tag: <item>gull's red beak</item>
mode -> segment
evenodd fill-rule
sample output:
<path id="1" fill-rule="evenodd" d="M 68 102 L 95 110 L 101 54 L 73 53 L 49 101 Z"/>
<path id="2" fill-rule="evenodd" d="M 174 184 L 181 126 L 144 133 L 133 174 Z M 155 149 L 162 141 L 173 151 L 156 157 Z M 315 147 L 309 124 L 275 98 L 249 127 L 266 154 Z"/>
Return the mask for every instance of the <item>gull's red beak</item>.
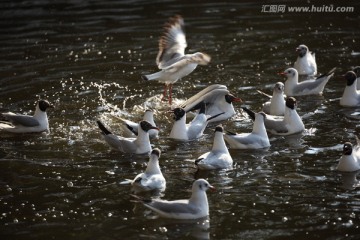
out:
<path id="1" fill-rule="evenodd" d="M 233 100 L 233 102 L 242 102 L 242 99 L 240 98 L 235 97 Z"/>

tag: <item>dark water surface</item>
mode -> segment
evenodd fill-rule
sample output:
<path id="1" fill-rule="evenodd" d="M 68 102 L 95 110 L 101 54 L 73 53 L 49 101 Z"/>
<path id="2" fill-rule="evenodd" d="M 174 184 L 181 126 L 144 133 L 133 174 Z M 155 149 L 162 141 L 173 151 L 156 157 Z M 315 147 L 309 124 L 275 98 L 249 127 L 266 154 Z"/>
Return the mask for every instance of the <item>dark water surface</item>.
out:
<path id="1" fill-rule="evenodd" d="M 270 93 L 273 84 L 284 79 L 275 74 L 293 64 L 296 58 L 295 48 L 303 42 L 316 52 L 319 72 L 323 73 L 337 66 L 337 77 L 360 63 L 360 5 L 355 1 L 343 1 L 342 6 L 354 7 L 354 13 L 272 13 L 260 12 L 264 5 L 275 5 L 279 2 L 261 2 L 223 3 L 215 1 L 88 1 L 66 0 L 52 1 L 41 0 L 37 1 L 2 1 L 0 19 L 0 107 L 3 112 L 7 110 L 32 114 L 37 99 L 46 98 L 56 106 L 49 114 L 51 133 L 35 135 L 13 135 L 0 133 L 0 239 L 264 239 L 360 239 L 360 190 L 356 174 L 343 174 L 336 172 L 335 168 L 345 141 L 355 142 L 355 135 L 359 135 L 360 125 L 356 116 L 351 114 L 359 109 L 339 108 L 339 102 L 345 83 L 338 77 L 332 78 L 326 87 L 323 96 L 299 97 L 299 112 L 307 129 L 304 134 L 286 137 L 270 136 L 272 145 L 269 150 L 229 150 L 237 166 L 231 171 L 196 172 L 192 161 L 211 148 L 213 127 L 206 129 L 204 138 L 187 143 L 167 139 L 172 125 L 172 120 L 159 99 L 163 86 L 158 83 L 148 84 L 140 79 L 141 74 L 154 72 L 159 37 L 163 23 L 173 14 L 182 14 L 185 20 L 189 52 L 204 51 L 213 57 L 210 65 L 199 68 L 174 86 L 174 97 L 179 101 L 188 98 L 210 84 L 219 83 L 225 85 L 249 107 L 258 110 L 266 99 L 254 90 L 258 89 Z M 217 192 L 209 193 L 210 218 L 196 221 L 177 221 L 158 218 L 145 208 L 130 201 L 130 187 L 119 184 L 122 180 L 133 177 L 145 168 L 148 157 L 124 154 L 110 150 L 103 140 L 95 123 L 99 118 L 117 133 L 119 122 L 114 115 L 138 121 L 147 107 L 155 107 L 155 117 L 161 129 L 160 139 L 151 142 L 163 151 L 160 163 L 168 184 L 163 199 L 188 198 L 193 179 L 204 177 L 217 188 Z M 241 104 L 236 104 L 237 116 L 223 124 L 225 129 L 240 132 L 251 132 L 252 123 L 240 110 Z M 283 6 L 310 6 L 316 2 L 292 1 L 288 3 L 280 1 Z"/>

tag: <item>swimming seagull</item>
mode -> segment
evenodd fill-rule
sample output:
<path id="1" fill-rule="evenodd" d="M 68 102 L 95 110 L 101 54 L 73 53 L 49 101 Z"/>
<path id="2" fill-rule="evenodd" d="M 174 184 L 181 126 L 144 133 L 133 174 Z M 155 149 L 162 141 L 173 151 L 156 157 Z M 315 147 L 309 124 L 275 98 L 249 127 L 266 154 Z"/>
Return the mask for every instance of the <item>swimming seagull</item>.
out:
<path id="1" fill-rule="evenodd" d="M 273 90 L 273 94 L 274 95 L 270 96 L 270 101 L 265 102 L 263 105 L 263 111 L 267 114 L 273 115 L 276 116 L 283 116 L 285 111 L 285 102 L 284 89 L 284 85 L 282 82 L 278 82 L 274 85 Z"/>
<path id="2" fill-rule="evenodd" d="M 121 118 L 119 118 L 123 123 L 125 127 L 124 130 L 125 133 L 128 137 L 136 135 L 137 137 L 138 133 L 139 123 L 138 123 L 128 120 Z M 144 120 L 148 121 L 150 123 L 154 126 L 156 126 L 154 119 L 154 115 L 152 110 L 148 109 L 147 109 L 144 114 L 143 119 Z M 150 139 L 158 138 L 159 129 L 150 129 L 149 131 L 149 135 Z"/>
<path id="3" fill-rule="evenodd" d="M 337 170 L 340 171 L 347 172 L 351 172 L 360 170 L 360 163 L 359 159 L 360 151 L 360 147 L 358 144 L 354 146 L 349 142 L 345 142 L 343 148 L 343 153 L 341 157 L 337 166 Z"/>
<path id="4" fill-rule="evenodd" d="M 174 113 L 174 119 L 175 121 L 173 125 L 172 129 L 170 133 L 170 138 L 181 140 L 191 140 L 196 139 L 201 137 L 208 123 L 212 119 L 224 113 L 220 113 L 214 116 L 208 118 L 205 114 L 205 106 L 204 102 L 201 106 L 199 113 L 197 113 L 193 120 L 190 123 L 186 124 L 186 111 L 182 108 L 176 108 L 170 112 Z"/>
<path id="5" fill-rule="evenodd" d="M 97 121 L 98 126 L 103 133 L 105 141 L 114 149 L 126 153 L 145 154 L 151 152 L 152 149 L 149 138 L 149 130 L 154 129 L 160 130 L 158 128 L 150 124 L 149 122 L 142 120 L 139 124 L 140 128 L 138 130 L 138 136 L 135 138 L 127 138 L 120 136 L 115 135 L 111 132 L 99 121 Z"/>
<path id="6" fill-rule="evenodd" d="M 315 53 L 311 53 L 306 45 L 299 45 L 296 49 L 297 53 L 298 51 L 298 56 L 296 61 L 294 64 L 294 68 L 298 71 L 299 75 L 306 75 L 313 76 L 317 74 L 317 66 L 315 58 Z"/>
<path id="7" fill-rule="evenodd" d="M 7 121 L 0 121 L 0 131 L 5 131 L 13 133 L 31 133 L 49 131 L 49 126 L 48 119 L 46 111 L 49 108 L 55 108 L 46 100 L 38 100 L 35 111 L 33 116 L 19 114 L 11 113 L 13 112 L 2 113 L 3 118 Z"/>
<path id="8" fill-rule="evenodd" d="M 346 86 L 343 93 L 342 97 L 340 99 L 340 105 L 343 106 L 350 107 L 359 106 L 360 104 L 360 91 L 358 90 L 357 89 L 357 78 L 356 74 L 352 71 L 348 71 L 344 76 L 344 77 L 346 80 Z"/>
<path id="9" fill-rule="evenodd" d="M 238 149 L 257 149 L 270 147 L 270 144 L 266 129 L 264 123 L 264 121 L 266 117 L 265 113 L 261 112 L 255 114 L 255 120 L 253 125 L 253 129 L 251 133 L 247 133 L 237 134 L 231 132 L 227 132 L 224 136 L 225 141 L 229 144 L 231 148 Z"/>
<path id="10" fill-rule="evenodd" d="M 215 169 L 232 169 L 233 167 L 233 160 L 229 152 L 224 140 L 223 133 L 223 127 L 219 124 L 215 129 L 215 134 L 211 151 L 206 153 L 202 155 L 196 160 L 195 161 L 195 165 L 200 169 L 212 170 Z"/>
<path id="11" fill-rule="evenodd" d="M 140 202 L 146 207 L 150 209 L 156 213 L 160 216 L 165 218 L 180 219 L 196 219 L 208 216 L 209 214 L 209 208 L 206 191 L 209 189 L 214 190 L 216 189 L 211 185 L 204 179 L 198 179 L 193 183 L 192 188 L 192 193 L 190 199 L 185 199 L 169 201 L 165 200 L 157 199 L 151 199 L 147 200 L 133 195 L 132 196 L 136 198 L 135 202 Z"/>
<path id="12" fill-rule="evenodd" d="M 231 94 L 225 85 L 215 84 L 207 87 L 184 102 L 178 106 L 183 108 L 187 112 L 199 109 L 202 103 L 205 103 L 206 107 L 205 114 L 209 116 L 214 116 L 220 113 L 224 113 L 208 121 L 209 123 L 221 121 L 226 120 L 232 117 L 236 113 L 233 106 L 232 102 L 241 102 L 242 100 L 238 98 Z"/>
<path id="13" fill-rule="evenodd" d="M 139 174 L 132 180 L 127 180 L 120 183 L 122 184 L 126 184 L 130 183 L 132 186 L 135 192 L 150 191 L 155 190 L 160 191 L 160 192 L 165 190 L 166 186 L 166 181 L 161 171 L 159 164 L 159 160 L 161 153 L 160 149 L 156 148 L 154 149 L 153 149 L 150 155 L 149 161 L 147 166 L 145 172 Z"/>
<path id="14" fill-rule="evenodd" d="M 265 126 L 267 131 L 273 134 L 278 135 L 288 135 L 292 134 L 299 133 L 305 130 L 304 124 L 301 119 L 296 110 L 297 102 L 296 104 L 296 99 L 292 97 L 288 97 L 286 100 L 286 107 L 284 117 L 274 117 L 266 114 L 265 122 Z M 255 113 L 249 109 L 243 106 L 243 110 L 248 113 L 251 118 L 255 121 Z"/>
<path id="15" fill-rule="evenodd" d="M 336 68 L 331 69 L 329 72 L 320 76 L 315 79 L 306 80 L 299 82 L 298 81 L 298 73 L 296 69 L 294 68 L 289 68 L 284 71 L 285 72 L 280 72 L 279 74 L 287 77 L 287 80 L 285 82 L 285 95 L 289 97 L 290 96 L 314 95 L 316 95 L 322 94 L 324 88 L 328 81 L 333 75 Z"/>
<path id="16" fill-rule="evenodd" d="M 177 15 L 169 19 L 170 20 L 164 25 L 165 32 L 159 41 L 159 51 L 156 60 L 157 65 L 160 71 L 155 73 L 142 76 L 142 79 L 147 81 L 156 80 L 165 84 L 164 88 L 163 99 L 164 100 L 167 94 L 167 87 L 169 87 L 169 93 L 168 100 L 171 107 L 172 100 L 172 84 L 191 73 L 198 65 L 207 65 L 211 60 L 210 56 L 202 52 L 198 52 L 191 54 L 185 54 L 185 49 L 187 45 L 184 29 L 184 21 L 182 17 Z"/>

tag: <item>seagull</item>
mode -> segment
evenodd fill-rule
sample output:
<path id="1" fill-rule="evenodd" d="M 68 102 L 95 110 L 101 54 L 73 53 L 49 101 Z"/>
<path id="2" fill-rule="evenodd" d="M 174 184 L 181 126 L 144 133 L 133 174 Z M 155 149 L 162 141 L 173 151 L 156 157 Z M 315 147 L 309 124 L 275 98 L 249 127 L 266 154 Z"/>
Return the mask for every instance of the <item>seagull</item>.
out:
<path id="1" fill-rule="evenodd" d="M 348 107 L 352 107 L 359 106 L 360 104 L 360 90 L 357 90 L 357 78 L 356 74 L 352 71 L 348 71 L 344 76 L 347 82 L 342 96 L 340 99 L 340 105 L 343 106 Z"/>
<path id="2" fill-rule="evenodd" d="M 334 68 L 327 73 L 320 76 L 315 79 L 306 80 L 301 82 L 298 82 L 298 73 L 296 69 L 294 68 L 289 68 L 282 72 L 278 73 L 287 77 L 287 79 L 285 82 L 285 95 L 289 97 L 290 96 L 314 95 L 316 95 L 322 94 L 324 88 L 328 81 L 333 75 L 336 68 Z"/>
<path id="3" fill-rule="evenodd" d="M 201 106 L 199 113 L 197 113 L 193 120 L 190 123 L 186 124 L 186 111 L 182 108 L 176 108 L 170 112 L 174 112 L 174 119 L 175 121 L 173 125 L 172 129 L 170 133 L 170 138 L 181 140 L 191 140 L 196 139 L 201 137 L 208 123 L 212 119 L 224 113 L 220 113 L 214 116 L 208 118 L 205 114 L 205 106 L 204 102 Z"/>
<path id="4" fill-rule="evenodd" d="M 224 140 L 223 133 L 223 127 L 219 124 L 215 129 L 215 134 L 211 151 L 206 153 L 202 155 L 196 160 L 195 161 L 195 165 L 197 165 L 198 169 L 204 169 L 208 170 L 219 169 L 232 169 L 233 165 L 233 160 L 228 150 Z"/>
<path id="5" fill-rule="evenodd" d="M 226 86 L 218 84 L 214 84 L 209 86 L 204 89 L 181 104 L 179 105 L 187 112 L 199 109 L 202 103 L 205 103 L 206 107 L 206 115 L 214 116 L 220 113 L 224 113 L 208 121 L 209 123 L 223 121 L 228 119 L 235 115 L 235 111 L 232 102 L 241 102 L 241 99 L 236 97 L 229 92 Z"/>
<path id="6" fill-rule="evenodd" d="M 135 122 L 121 118 L 119 118 L 123 123 L 125 127 L 124 130 L 125 134 L 130 137 L 131 136 L 137 136 L 138 134 L 138 132 L 139 124 Z M 152 124 L 150 125 L 156 126 L 154 119 L 154 115 L 152 110 L 148 109 L 144 112 L 143 120 L 145 120 Z M 158 136 L 159 130 L 155 129 L 150 129 L 149 131 L 149 135 L 150 139 L 154 139 L 159 137 Z"/>
<path id="7" fill-rule="evenodd" d="M 191 73 L 199 65 L 207 65 L 211 60 L 210 56 L 202 52 L 198 52 L 191 54 L 185 54 L 185 49 L 187 46 L 186 37 L 184 31 L 184 21 L 182 17 L 177 15 L 169 19 L 170 20 L 164 25 L 165 32 L 159 41 L 159 51 L 156 60 L 157 65 L 160 71 L 155 73 L 142 76 L 142 79 L 149 81 L 156 80 L 165 84 L 163 96 L 164 101 L 167 94 L 167 89 L 169 86 L 169 94 L 168 99 L 170 107 L 172 103 L 172 84 Z"/>
<path id="8" fill-rule="evenodd" d="M 142 202 L 143 205 L 158 214 L 160 217 L 176 219 L 196 219 L 205 217 L 209 215 L 209 208 L 206 191 L 209 189 L 214 190 L 216 189 L 211 185 L 204 179 L 198 179 L 193 183 L 192 188 L 192 193 L 190 199 L 185 199 L 169 201 L 166 200 L 156 199 L 145 200 L 137 196 L 131 195 L 136 198 L 135 202 Z"/>
<path id="9" fill-rule="evenodd" d="M 273 90 L 273 94 L 274 95 L 270 96 L 270 101 L 265 102 L 263 105 L 263 111 L 267 114 L 273 115 L 276 116 L 283 116 L 285 111 L 285 103 L 284 88 L 284 84 L 281 82 L 277 82 L 274 86 Z"/>
<path id="10" fill-rule="evenodd" d="M 33 116 L 17 114 L 10 112 L 0 114 L 7 121 L 0 121 L 0 131 L 4 131 L 14 133 L 31 133 L 49 131 L 49 126 L 48 119 L 46 111 L 49 108 L 55 108 L 46 100 L 38 100 L 35 111 Z"/>
<path id="11" fill-rule="evenodd" d="M 345 142 L 343 148 L 343 153 L 341 157 L 337 166 L 337 170 L 340 171 L 347 172 L 351 172 L 360 170 L 360 164 L 359 159 L 360 151 L 360 147 L 358 144 L 354 146 L 349 142 Z"/>
<path id="12" fill-rule="evenodd" d="M 265 123 L 264 121 L 267 131 L 275 135 L 289 135 L 301 132 L 305 130 L 304 124 L 301 119 L 296 110 L 297 103 L 295 98 L 289 96 L 286 100 L 286 107 L 284 117 L 274 117 L 266 114 Z M 243 106 L 243 110 L 248 113 L 251 118 L 255 121 L 255 113 L 249 109 Z"/>
<path id="13" fill-rule="evenodd" d="M 156 190 L 161 191 L 159 192 L 165 191 L 166 187 L 166 181 L 161 171 L 159 164 L 159 160 L 161 153 L 160 149 L 156 148 L 154 149 L 153 149 L 150 155 L 149 161 L 146 169 L 145 172 L 139 174 L 132 180 L 127 180 L 120 183 L 122 184 L 126 184 L 130 183 L 132 186 L 135 192 L 149 191 Z"/>
<path id="14" fill-rule="evenodd" d="M 135 138 L 127 138 L 120 136 L 115 135 L 108 130 L 100 121 L 97 121 L 98 126 L 103 133 L 105 141 L 114 149 L 126 153 L 145 154 L 151 152 L 152 149 L 149 138 L 149 130 L 154 129 L 160 130 L 158 128 L 152 125 L 147 121 L 142 120 L 139 124 L 140 128 L 138 130 L 138 136 Z"/>
<path id="15" fill-rule="evenodd" d="M 299 75 L 306 75 L 313 76 L 317 74 L 317 65 L 315 59 L 315 53 L 311 53 L 306 45 L 299 45 L 296 49 L 297 53 L 298 51 L 298 56 L 296 61 L 294 64 L 294 68 L 298 71 Z"/>
<path id="16" fill-rule="evenodd" d="M 265 113 L 261 112 L 255 114 L 255 120 L 253 125 L 253 129 L 251 133 L 247 133 L 237 134 L 231 132 L 227 132 L 224 136 L 225 141 L 229 144 L 231 148 L 238 149 L 257 149 L 270 147 L 270 144 L 266 129 L 264 123 L 264 121 L 266 117 Z"/>

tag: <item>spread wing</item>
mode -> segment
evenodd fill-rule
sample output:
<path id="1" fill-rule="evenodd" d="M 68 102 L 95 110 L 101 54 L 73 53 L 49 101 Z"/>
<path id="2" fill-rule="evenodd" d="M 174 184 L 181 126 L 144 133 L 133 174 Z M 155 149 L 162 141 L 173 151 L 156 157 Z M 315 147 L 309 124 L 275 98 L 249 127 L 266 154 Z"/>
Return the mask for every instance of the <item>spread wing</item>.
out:
<path id="1" fill-rule="evenodd" d="M 163 69 L 171 65 L 177 61 L 184 56 L 185 52 L 185 48 L 187 47 L 186 37 L 184 31 L 184 21 L 182 17 L 178 15 L 174 17 L 170 18 L 168 22 L 164 25 L 165 32 L 159 41 L 159 51 L 156 60 L 157 66 L 158 64 L 159 69 Z"/>

